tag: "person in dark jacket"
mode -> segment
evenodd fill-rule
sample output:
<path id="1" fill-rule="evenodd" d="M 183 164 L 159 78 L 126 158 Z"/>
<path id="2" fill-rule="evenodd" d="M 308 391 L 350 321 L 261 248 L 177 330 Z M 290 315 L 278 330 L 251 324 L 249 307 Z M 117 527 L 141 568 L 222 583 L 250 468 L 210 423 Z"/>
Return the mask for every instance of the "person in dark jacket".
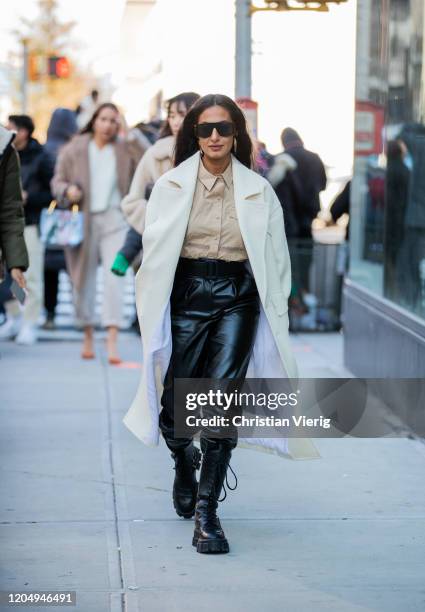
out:
<path id="1" fill-rule="evenodd" d="M 318 155 L 306 149 L 300 135 L 293 128 L 287 127 L 282 131 L 281 139 L 284 150 L 282 156 L 291 158 L 297 165 L 293 168 L 289 168 L 281 182 L 275 185 L 275 189 L 284 211 L 289 248 L 293 267 L 293 296 L 296 295 L 296 300 L 302 300 L 303 295 L 309 292 L 309 272 L 312 260 L 312 222 L 320 210 L 320 192 L 326 188 L 327 180 L 324 164 Z"/>
<path id="2" fill-rule="evenodd" d="M 400 289 L 399 294 L 399 303 L 420 316 L 425 317 L 424 283 L 425 265 L 425 177 L 424 169 L 425 157 L 425 126 L 421 123 L 407 123 L 403 127 L 397 139 L 399 143 L 403 143 L 403 162 L 411 167 L 409 178 L 409 186 L 404 218 L 403 238 L 400 250 L 398 281 Z"/>
<path id="3" fill-rule="evenodd" d="M 29 254 L 30 264 L 27 274 L 27 280 L 28 294 L 23 314 L 23 324 L 16 339 L 19 344 L 33 344 L 37 339 L 37 323 L 41 313 L 43 289 L 43 250 L 39 235 L 39 222 L 42 209 L 49 206 L 52 198 L 50 187 L 54 166 L 53 160 L 41 144 L 32 136 L 34 129 L 34 123 L 28 115 L 10 115 L 8 128 L 16 133 L 14 144 L 20 158 L 25 220 L 25 227 L 24 234 Z"/>
<path id="4" fill-rule="evenodd" d="M 28 255 L 24 238 L 24 217 L 20 176 L 19 158 L 12 144 L 15 135 L 0 125 L 0 299 L 1 303 L 12 298 L 9 288 L 12 281 L 16 281 L 21 288 L 25 288 L 25 278 L 23 273 L 28 267 Z M 0 328 L 0 338 L 8 338 L 10 329 L 14 325 L 14 320 L 11 316 Z M 7 279 L 2 282 L 7 272 Z"/>
<path id="5" fill-rule="evenodd" d="M 404 162 L 407 152 L 406 146 L 401 140 L 392 140 L 387 143 L 386 193 L 386 200 L 384 226 L 384 296 L 399 303 L 402 296 L 402 290 L 401 279 L 406 272 L 400 265 L 400 254 L 405 235 L 406 214 L 409 196 L 411 172 Z"/>
<path id="6" fill-rule="evenodd" d="M 285 128 L 281 135 L 282 144 L 284 148 L 284 152 L 292 158 L 296 163 L 296 168 L 292 170 L 291 175 L 294 184 L 292 189 L 293 205 L 294 212 L 298 223 L 298 238 L 312 238 L 311 225 L 313 220 L 317 215 L 320 210 L 320 192 L 326 189 L 327 179 L 324 164 L 318 155 L 304 148 L 304 144 L 298 133 L 293 128 Z"/>
<path id="7" fill-rule="evenodd" d="M 66 263 L 63 249 L 50 249 L 47 247 L 45 251 L 44 262 L 44 304 L 46 312 L 46 320 L 43 326 L 44 329 L 50 330 L 55 328 L 54 318 L 57 304 L 57 300 L 59 281 L 59 274 L 60 270 L 66 270 Z M 65 108 L 58 108 L 53 112 L 47 132 L 47 139 L 43 149 L 56 161 L 58 153 L 61 147 L 69 141 L 78 130 L 75 111 Z"/>

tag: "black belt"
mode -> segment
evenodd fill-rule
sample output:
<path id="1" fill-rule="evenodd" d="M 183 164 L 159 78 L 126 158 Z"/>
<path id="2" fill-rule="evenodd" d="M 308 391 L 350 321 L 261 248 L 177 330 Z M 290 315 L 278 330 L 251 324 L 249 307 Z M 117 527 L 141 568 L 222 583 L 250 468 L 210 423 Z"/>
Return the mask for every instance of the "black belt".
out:
<path id="1" fill-rule="evenodd" d="M 213 259 L 202 258 L 198 259 L 184 258 L 180 258 L 177 265 L 176 274 L 189 275 L 205 277 L 215 277 L 219 276 L 223 277 L 236 275 L 247 274 L 248 270 L 244 261 L 228 261 Z"/>

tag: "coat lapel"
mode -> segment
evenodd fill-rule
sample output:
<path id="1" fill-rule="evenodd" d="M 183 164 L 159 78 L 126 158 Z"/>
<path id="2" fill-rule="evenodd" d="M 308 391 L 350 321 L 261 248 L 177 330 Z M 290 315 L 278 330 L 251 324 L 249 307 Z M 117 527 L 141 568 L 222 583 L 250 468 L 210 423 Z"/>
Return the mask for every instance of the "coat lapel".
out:
<path id="1" fill-rule="evenodd" d="M 161 320 L 162 314 L 169 300 L 174 281 L 175 272 L 183 244 L 193 199 L 199 162 L 199 154 L 195 154 L 176 168 L 169 171 L 161 181 L 160 189 L 151 196 L 155 201 L 157 210 L 162 222 L 147 224 L 143 235 L 144 253 L 142 265 L 136 277 L 136 285 L 138 297 L 138 309 L 145 320 L 145 341 L 149 342 L 156 333 L 157 321 L 162 326 Z M 156 288 L 152 292 L 152 283 Z"/>
<path id="2" fill-rule="evenodd" d="M 172 201 L 172 206 L 167 206 L 167 224 L 175 237 L 174 246 L 176 256 L 176 265 L 182 248 L 186 232 L 196 186 L 200 157 L 198 152 L 177 167 L 167 173 L 167 180 L 163 184 L 163 188 L 169 191 Z"/>
<path id="3" fill-rule="evenodd" d="M 235 205 L 240 228 L 261 299 L 264 303 L 267 289 L 266 284 L 265 251 L 265 245 L 268 223 L 269 210 L 264 198 L 264 190 L 261 178 L 243 165 L 233 156 L 232 163 Z"/>
<path id="4" fill-rule="evenodd" d="M 167 181 L 164 182 L 163 187 L 172 193 L 172 206 L 167 208 L 167 215 L 170 226 L 176 238 L 174 245 L 177 255 L 179 256 L 183 245 L 196 186 L 200 157 L 198 152 L 177 167 L 167 173 Z"/>

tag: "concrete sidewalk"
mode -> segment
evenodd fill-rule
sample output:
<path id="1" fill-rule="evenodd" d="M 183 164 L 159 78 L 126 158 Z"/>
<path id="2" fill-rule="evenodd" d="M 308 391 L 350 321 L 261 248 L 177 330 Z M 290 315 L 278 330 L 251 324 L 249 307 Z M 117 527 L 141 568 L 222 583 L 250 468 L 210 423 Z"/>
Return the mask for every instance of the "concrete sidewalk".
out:
<path id="1" fill-rule="evenodd" d="M 22 347 L 6 342 L 0 343 L 1 398 L 0 421 L 0 590 L 76 590 L 78 612 L 232 612 L 275 611 L 296 612 L 423 611 L 425 607 L 424 547 L 425 543 L 425 446 L 411 439 L 369 439 L 315 440 L 322 458 L 309 461 L 292 461 L 247 449 L 237 449 L 231 459 L 240 484 L 218 508 L 232 550 L 229 555 L 201 556 L 191 545 L 193 522 L 177 518 L 171 503 L 172 461 L 164 444 L 154 450 L 143 446 L 121 423 L 139 381 L 140 340 L 131 335 L 122 336 L 122 353 L 130 367 L 114 368 L 107 365 L 102 340 L 97 340 L 97 360 L 84 363 L 79 357 L 79 343 L 49 335 L 35 347 Z M 292 336 L 302 376 L 349 376 L 342 366 L 342 338 L 341 334 Z M 51 609 L 33 606 L 26 610 Z"/>

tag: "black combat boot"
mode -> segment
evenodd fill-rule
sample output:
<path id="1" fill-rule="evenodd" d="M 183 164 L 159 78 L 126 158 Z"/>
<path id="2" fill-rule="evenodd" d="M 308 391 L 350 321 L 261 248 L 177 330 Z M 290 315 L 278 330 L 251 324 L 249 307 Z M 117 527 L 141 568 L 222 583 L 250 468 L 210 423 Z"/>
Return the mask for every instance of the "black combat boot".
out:
<path id="1" fill-rule="evenodd" d="M 182 449 L 173 451 L 171 454 L 175 462 L 175 476 L 173 488 L 173 504 L 178 515 L 188 519 L 194 517 L 198 484 L 196 477 L 196 470 L 199 469 L 201 461 L 201 453 L 199 449 L 191 443 L 190 445 Z"/>
<path id="2" fill-rule="evenodd" d="M 224 482 L 231 455 L 231 447 L 221 440 L 212 440 L 202 439 L 202 446 L 203 456 L 195 515 L 195 529 L 192 544 L 197 547 L 197 553 L 229 553 L 229 545 L 217 516 L 216 511 L 220 495 Z"/>

